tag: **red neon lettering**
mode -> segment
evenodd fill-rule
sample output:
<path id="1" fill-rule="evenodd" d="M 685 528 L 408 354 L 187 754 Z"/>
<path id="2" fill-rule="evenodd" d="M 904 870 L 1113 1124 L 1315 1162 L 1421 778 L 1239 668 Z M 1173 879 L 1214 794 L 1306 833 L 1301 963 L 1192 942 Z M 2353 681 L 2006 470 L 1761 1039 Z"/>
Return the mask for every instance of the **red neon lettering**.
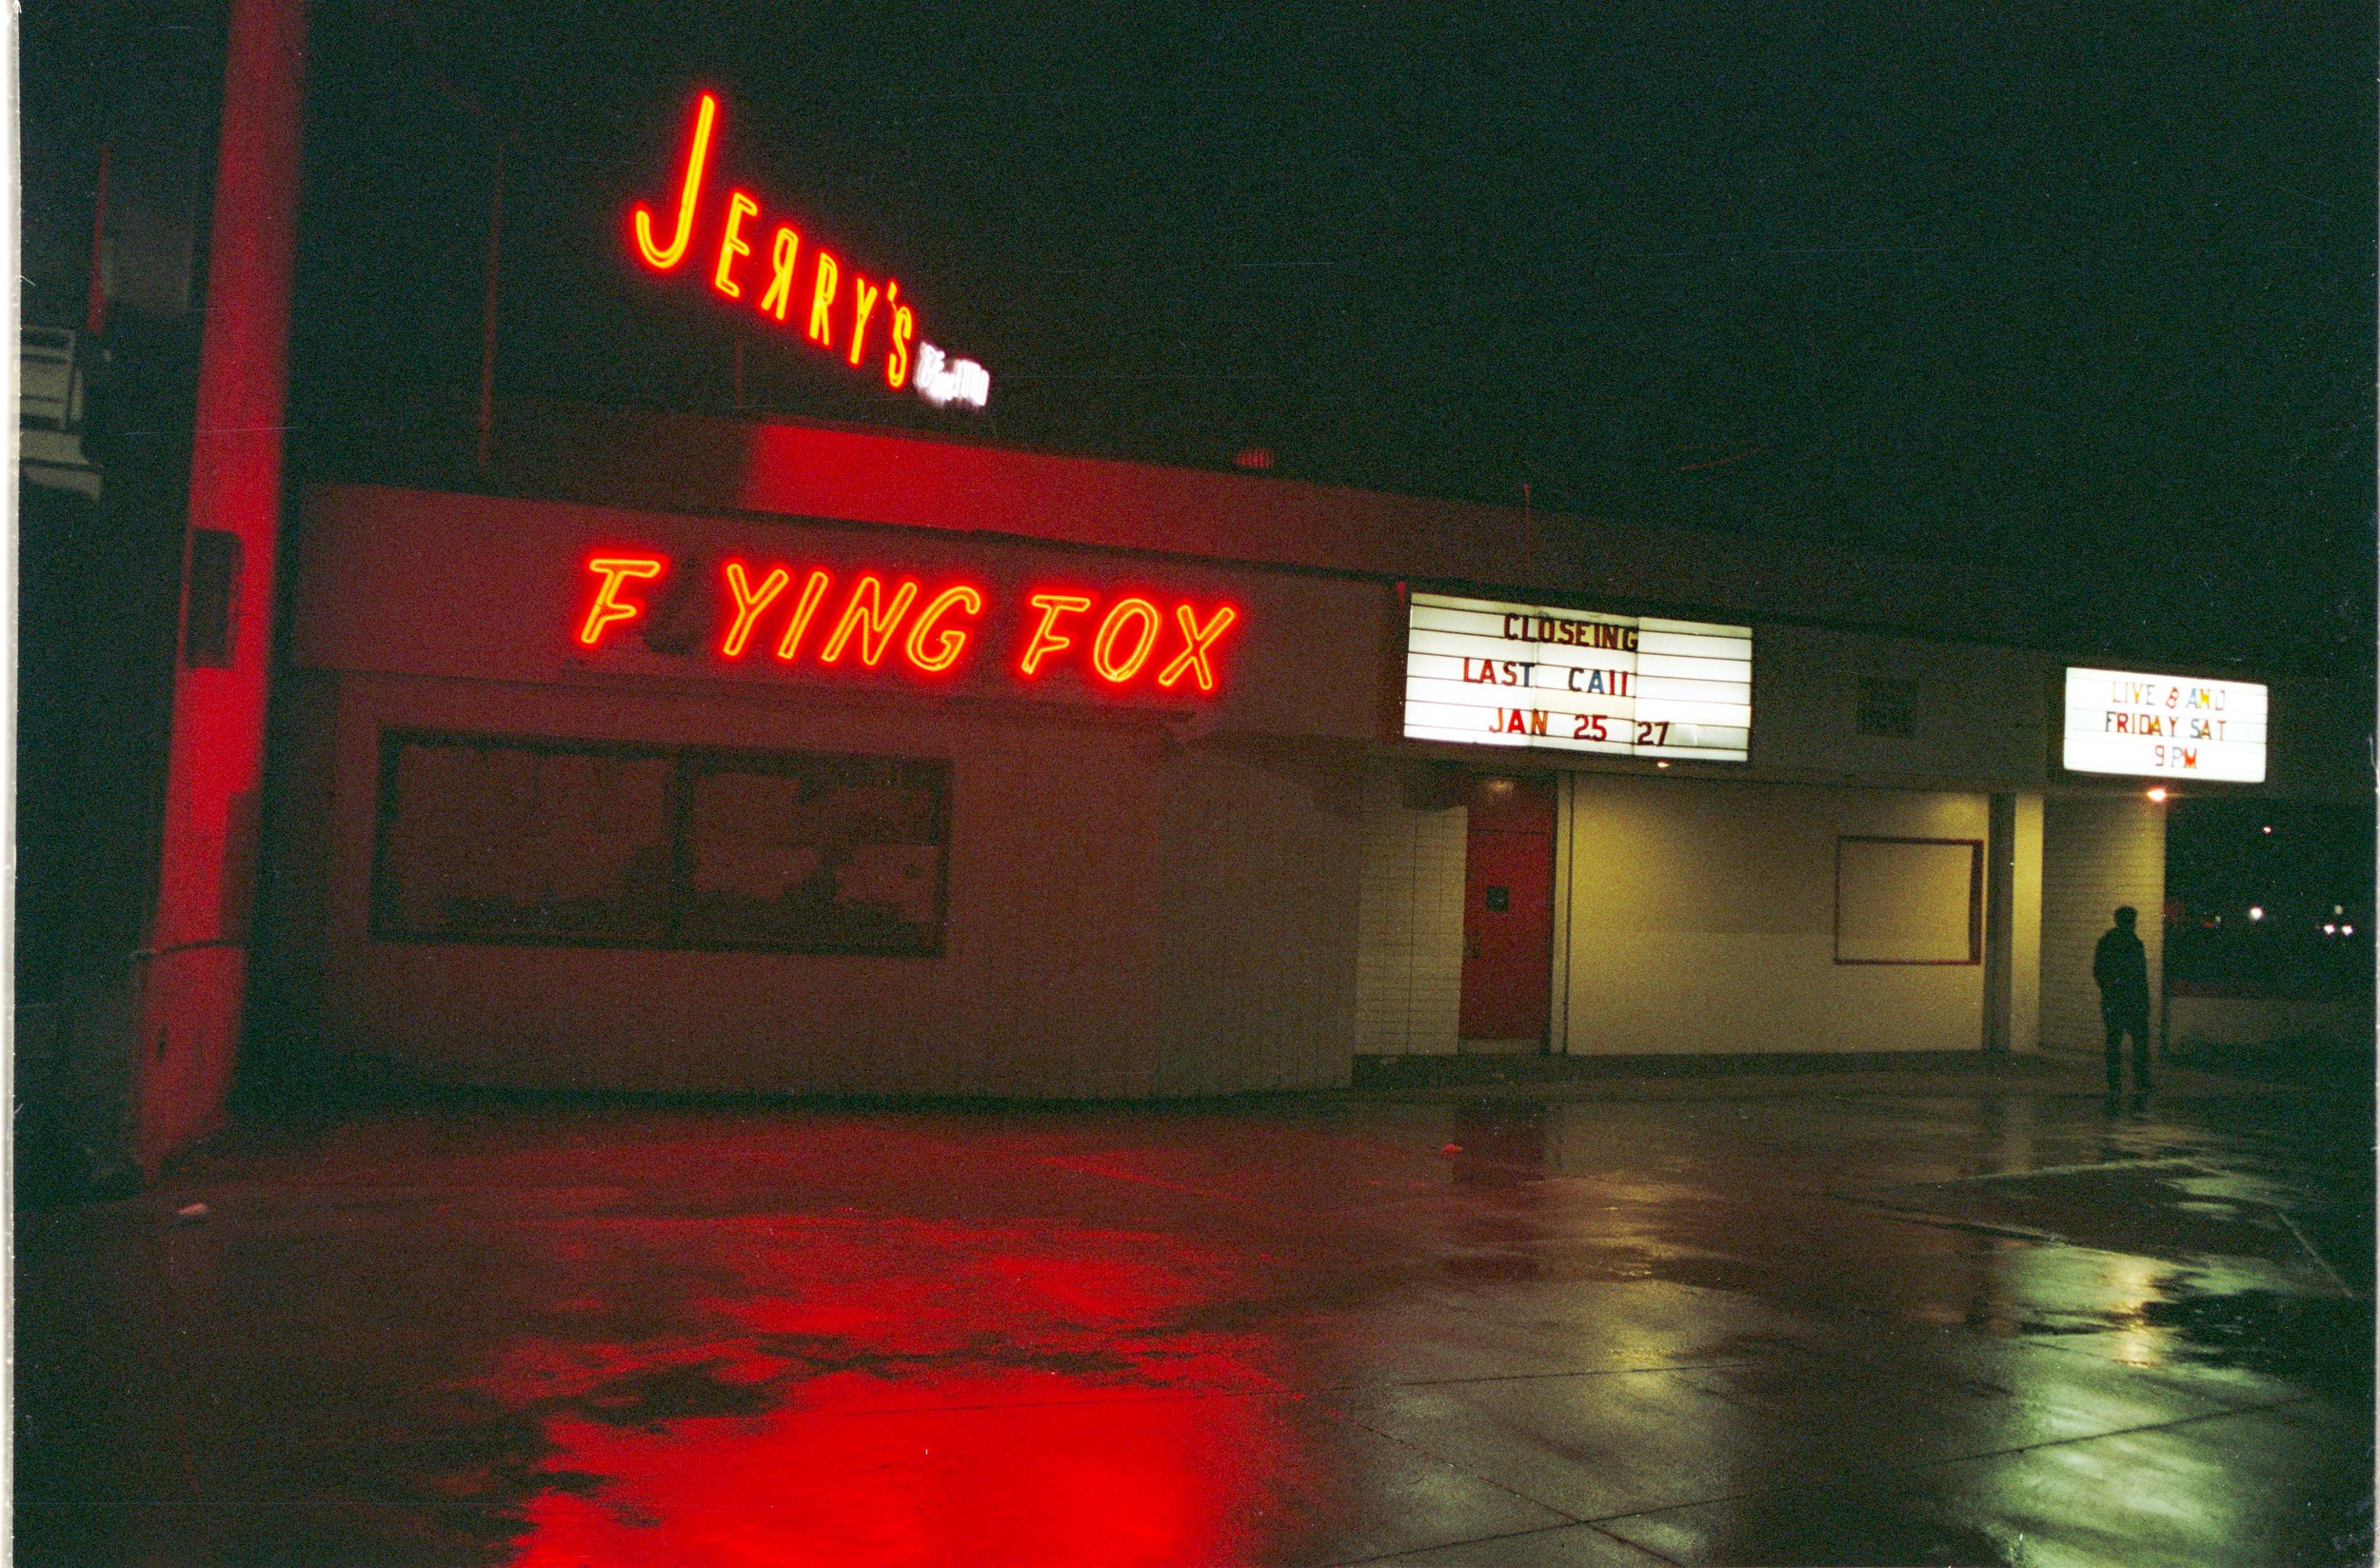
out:
<path id="1" fill-rule="evenodd" d="M 864 336 L 869 316 L 882 291 L 868 284 L 864 277 L 855 273 L 854 307 L 854 324 L 847 354 L 849 364 L 855 367 L 861 363 Z"/>
<path id="2" fill-rule="evenodd" d="M 1118 601 L 1104 618 L 1091 648 L 1094 672 L 1113 684 L 1122 685 L 1143 666 L 1153 648 L 1161 621 L 1156 605 L 1140 598 L 1127 598 Z M 1121 662 L 1114 658 L 1115 646 L 1127 622 L 1136 620 L 1141 624 L 1139 642 Z"/>
<path id="3" fill-rule="evenodd" d="M 934 674 L 947 669 L 957 661 L 968 639 L 967 631 L 957 627 L 942 627 L 935 633 L 935 623 L 957 607 L 969 617 L 981 614 L 984 605 L 983 595 L 975 587 L 963 585 L 946 588 L 927 605 L 914 625 L 906 644 L 906 657 L 919 670 Z M 926 652 L 926 640 L 930 632 L 936 635 L 935 652 Z"/>
<path id="4" fill-rule="evenodd" d="M 771 261 L 771 279 L 757 308 L 783 323 L 792 291 L 792 277 L 799 247 L 799 233 L 788 226 L 780 226 L 775 232 Z"/>
<path id="5" fill-rule="evenodd" d="M 1220 638 L 1238 620 L 1238 612 L 1232 605 L 1220 605 L 1205 626 L 1199 625 L 1191 606 L 1185 604 L 1177 608 L 1177 618 L 1188 643 L 1182 651 L 1159 673 L 1159 685 L 1170 690 L 1186 673 L 1193 675 L 1200 691 L 1213 692 L 1217 682 L 1207 655 Z"/>
<path id="6" fill-rule="evenodd" d="M 899 586 L 888 608 L 883 602 L 881 582 L 873 575 L 863 575 L 856 585 L 845 610 L 821 653 L 823 663 L 837 663 L 855 630 L 861 634 L 861 663 L 871 668 L 879 665 L 899 623 L 905 614 L 919 590 L 916 582 L 904 580 Z"/>
<path id="7" fill-rule="evenodd" d="M 605 629 L 615 624 L 633 619 L 643 612 L 644 605 L 621 601 L 618 596 L 624 583 L 630 579 L 645 580 L 658 578 L 665 568 L 665 560 L 654 557 L 603 556 L 591 558 L 585 566 L 601 579 L 579 633 L 579 641 L 587 647 L 597 646 Z"/>
<path id="8" fill-rule="evenodd" d="M 723 641 L 720 651 L 726 658 L 742 657 L 757 618 L 790 583 L 790 573 L 782 566 L 772 568 L 755 590 L 749 586 L 743 562 L 731 560 L 725 563 L 724 575 L 735 607 L 734 619 Z"/>
<path id="9" fill-rule="evenodd" d="M 901 389 L 907 382 L 910 371 L 910 344 L 915 332 L 915 321 L 913 311 L 907 306 L 897 306 L 893 309 L 891 327 L 891 348 L 888 354 L 884 373 L 886 384 L 895 390 Z M 894 284 L 889 287 L 896 291 L 898 285 Z"/>
<path id="10" fill-rule="evenodd" d="M 1074 639 L 1054 629 L 1061 614 L 1087 612 L 1094 602 L 1089 596 L 1050 592 L 1031 594 L 1026 603 L 1043 613 L 1021 658 L 1018 671 L 1027 678 L 1035 677 L 1045 656 L 1074 645 Z"/>
<path id="11" fill-rule="evenodd" d="M 839 275 L 839 265 L 831 254 L 822 250 L 818 254 L 807 336 L 822 347 L 831 347 L 831 332 L 828 309 L 835 296 Z"/>
<path id="12" fill-rule="evenodd" d="M 740 288 L 730 275 L 735 259 L 751 254 L 750 246 L 740 237 L 744 219 L 757 214 L 760 209 L 758 202 L 741 189 L 730 192 L 728 209 L 713 282 L 716 290 L 730 299 L 740 298 Z"/>
<path id="13" fill-rule="evenodd" d="M 657 270 L 669 271 L 683 260 L 690 245 L 694 225 L 694 216 L 718 109 L 717 99 L 706 91 L 698 98 L 696 121 L 682 179 L 674 236 L 665 247 L 654 242 L 652 215 L 641 202 L 632 209 L 635 241 L 645 263 Z"/>
<path id="14" fill-rule="evenodd" d="M 826 592 L 830 582 L 829 574 L 822 569 L 814 569 L 808 577 L 776 653 L 777 659 L 789 663 L 795 659 L 800 643 Z"/>

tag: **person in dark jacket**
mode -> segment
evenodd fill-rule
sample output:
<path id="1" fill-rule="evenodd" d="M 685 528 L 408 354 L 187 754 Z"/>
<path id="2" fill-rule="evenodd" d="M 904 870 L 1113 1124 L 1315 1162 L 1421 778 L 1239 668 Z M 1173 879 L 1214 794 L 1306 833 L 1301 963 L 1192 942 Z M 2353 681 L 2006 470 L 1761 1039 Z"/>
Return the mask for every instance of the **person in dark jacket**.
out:
<path id="1" fill-rule="evenodd" d="M 2150 1003 L 2145 947 L 2136 932 L 2137 911 L 2130 905 L 2113 910 L 2114 926 L 2099 939 L 2094 952 L 2093 976 L 2101 994 L 2109 1095 L 2122 1092 L 2121 1042 L 2125 1034 L 2132 1036 L 2134 1091 L 2145 1093 L 2151 1089 Z"/>

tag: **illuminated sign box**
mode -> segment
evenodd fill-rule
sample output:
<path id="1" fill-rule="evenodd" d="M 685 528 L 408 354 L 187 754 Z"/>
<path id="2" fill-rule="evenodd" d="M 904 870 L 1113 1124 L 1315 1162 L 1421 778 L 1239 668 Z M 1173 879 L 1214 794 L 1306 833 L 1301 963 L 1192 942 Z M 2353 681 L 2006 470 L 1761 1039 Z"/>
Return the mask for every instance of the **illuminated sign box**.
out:
<path id="1" fill-rule="evenodd" d="M 2132 776 L 2182 778 L 2253 784 L 2266 779 L 2269 694 L 2265 685 L 2071 666 L 2066 675 L 2062 765 L 2069 771 Z"/>
<path id="2" fill-rule="evenodd" d="M 1608 614 L 1417 592 L 1410 598 L 1403 736 L 1410 739 L 1665 759 L 1736 762 L 1749 760 L 1753 631 L 1747 626 Z"/>

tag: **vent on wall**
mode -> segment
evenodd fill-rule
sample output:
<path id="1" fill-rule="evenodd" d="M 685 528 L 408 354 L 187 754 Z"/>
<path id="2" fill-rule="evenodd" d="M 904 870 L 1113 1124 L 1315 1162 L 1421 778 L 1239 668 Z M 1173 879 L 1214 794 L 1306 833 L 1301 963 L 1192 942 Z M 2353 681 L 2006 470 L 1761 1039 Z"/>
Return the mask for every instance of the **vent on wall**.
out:
<path id="1" fill-rule="evenodd" d="M 1912 678 L 1863 676 L 1858 681 L 1856 729 L 1860 735 L 1913 739 L 1917 700 L 1917 682 Z"/>

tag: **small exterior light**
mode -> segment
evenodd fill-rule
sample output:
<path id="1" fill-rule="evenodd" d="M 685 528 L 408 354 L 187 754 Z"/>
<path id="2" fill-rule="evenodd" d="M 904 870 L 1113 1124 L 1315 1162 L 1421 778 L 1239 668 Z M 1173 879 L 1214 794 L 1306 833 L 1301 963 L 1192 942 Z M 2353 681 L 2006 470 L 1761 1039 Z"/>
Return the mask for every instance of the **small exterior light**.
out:
<path id="1" fill-rule="evenodd" d="M 2338 934 L 2339 926 L 2334 923 L 2325 923 L 2322 928 L 2326 936 L 2334 936 Z"/>
<path id="2" fill-rule="evenodd" d="M 1666 760 L 1656 760 L 1656 768 L 1661 769 L 1666 769 L 1672 764 Z"/>
<path id="3" fill-rule="evenodd" d="M 2248 912 L 2251 922 L 2259 922 L 2265 917 L 2265 911 L 2261 905 L 2251 905 Z"/>
<path id="4" fill-rule="evenodd" d="M 2342 934 L 2349 936 L 2352 936 L 2355 930 L 2351 924 L 2348 924 L 2341 927 Z"/>
<path id="5" fill-rule="evenodd" d="M 2169 798 L 2169 791 L 2162 786 L 2156 786 L 2147 791 L 2147 798 L 2152 802 L 2161 804 Z"/>
<path id="6" fill-rule="evenodd" d="M 2262 834 L 2269 836 L 2272 834 L 2274 830 L 2271 825 L 2267 824 L 2262 826 L 2261 830 Z"/>

